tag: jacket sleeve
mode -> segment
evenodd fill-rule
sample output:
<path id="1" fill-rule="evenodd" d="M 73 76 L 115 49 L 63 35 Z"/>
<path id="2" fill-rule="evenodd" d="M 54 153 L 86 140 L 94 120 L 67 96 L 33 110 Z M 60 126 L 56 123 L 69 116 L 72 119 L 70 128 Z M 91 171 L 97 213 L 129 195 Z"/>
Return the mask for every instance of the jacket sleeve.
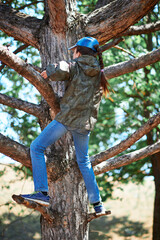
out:
<path id="1" fill-rule="evenodd" d="M 54 65 L 55 64 L 52 64 L 48 65 L 46 69 L 47 75 L 52 81 L 64 81 L 69 79 L 70 77 L 70 67 L 69 67 L 70 65 L 65 61 L 60 61 L 59 63 Z"/>

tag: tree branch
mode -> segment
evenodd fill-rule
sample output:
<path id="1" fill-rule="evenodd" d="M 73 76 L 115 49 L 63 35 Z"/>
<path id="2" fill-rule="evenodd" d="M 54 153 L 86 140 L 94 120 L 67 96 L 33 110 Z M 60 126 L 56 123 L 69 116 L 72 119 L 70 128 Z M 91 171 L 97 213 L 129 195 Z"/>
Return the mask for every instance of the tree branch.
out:
<path id="1" fill-rule="evenodd" d="M 96 10 L 84 17 L 85 32 L 86 34 L 85 35 L 91 36 L 97 38 L 101 45 L 105 43 L 109 40 L 120 35 L 124 35 L 122 33 L 137 22 L 151 10 L 158 1 L 159 0 L 129 0 L 131 1 L 126 0 L 120 1 L 122 0 L 115 0 L 104 6 Z"/>
<path id="2" fill-rule="evenodd" d="M 114 46 L 114 48 L 115 48 L 128 54 L 135 58 L 135 55 L 133 54 L 129 51 L 123 48 L 118 46 Z"/>
<path id="3" fill-rule="evenodd" d="M 42 68 L 39 67 L 31 64 L 29 64 L 34 70 L 40 73 L 43 71 Z"/>
<path id="4" fill-rule="evenodd" d="M 142 126 L 130 136 L 126 139 L 122 141 L 118 144 L 111 148 L 103 152 L 101 152 L 95 155 L 90 157 L 93 167 L 94 166 L 124 151 L 134 144 L 137 141 L 149 132 L 160 123 L 160 113 L 158 113 L 148 120 L 147 123 Z"/>
<path id="5" fill-rule="evenodd" d="M 30 16 L 23 13 L 18 12 L 18 11 L 11 8 L 11 7 L 4 4 L 0 4 L 0 30 L 1 30 L 7 34 L 8 36 L 12 36 L 15 39 L 39 49 L 39 45 L 38 38 L 42 21 L 42 20 Z"/>
<path id="6" fill-rule="evenodd" d="M 123 41 L 123 38 L 119 37 L 121 38 L 117 38 L 110 42 L 106 44 L 101 47 L 100 48 L 101 52 L 103 52 L 113 47 L 122 41 Z"/>
<path id="7" fill-rule="evenodd" d="M 15 97 L 10 97 L 4 94 L 1 94 L 0 92 L 0 104 L 6 105 L 13 108 L 21 110 L 25 112 L 33 115 L 38 118 L 41 118 L 43 114 L 43 108 L 39 105 L 27 102 L 28 101 L 22 101 L 24 100 L 13 98 Z"/>
<path id="8" fill-rule="evenodd" d="M 87 222 L 89 222 L 93 220 L 103 216 L 110 215 L 111 213 L 111 211 L 106 211 L 105 213 L 98 215 L 97 215 L 94 213 L 92 213 L 88 214 L 87 218 Z"/>
<path id="9" fill-rule="evenodd" d="M 5 155 L 21 163 L 25 166 L 30 168 L 31 170 L 31 162 L 30 157 L 29 148 L 28 148 L 21 144 L 11 139 L 10 138 L 5 136 L 0 133 L 0 152 Z"/>
<path id="10" fill-rule="evenodd" d="M 134 162 L 142 159 L 154 154 L 158 152 L 160 152 L 160 141 L 152 145 L 148 146 L 136 151 L 123 155 L 122 156 L 111 159 L 108 160 L 98 165 L 94 168 L 94 171 L 95 175 L 101 174 L 111 170 L 119 168 L 123 166 L 128 165 Z"/>
<path id="11" fill-rule="evenodd" d="M 144 101 L 144 96 L 142 97 L 139 93 L 135 94 L 129 94 L 125 92 L 124 91 L 125 96 L 127 96 L 129 98 L 137 98 L 142 100 L 143 99 Z M 117 92 L 118 92 L 118 91 L 117 90 Z"/>
<path id="12" fill-rule="evenodd" d="M 27 44 L 25 44 L 16 49 L 13 53 L 16 54 L 27 48 L 29 45 Z M 0 67 L 0 72 L 5 66 L 5 65 L 3 62 L 2 65 Z"/>
<path id="13" fill-rule="evenodd" d="M 160 21 L 158 21 L 154 23 L 145 24 L 147 25 L 135 26 L 131 26 L 128 30 L 121 34 L 121 36 L 129 36 L 136 35 L 147 34 L 158 31 L 160 30 Z"/>
<path id="14" fill-rule="evenodd" d="M 65 34 L 66 30 L 66 21 L 67 17 L 66 8 L 65 4 L 66 4 L 64 0 L 52 1 L 54 0 L 48 0 L 49 13 L 50 19 L 50 25 L 54 33 L 60 33 Z"/>
<path id="15" fill-rule="evenodd" d="M 57 114 L 59 110 L 59 106 L 57 102 L 56 98 L 51 86 L 50 85 L 47 81 L 43 79 L 39 73 L 33 69 L 30 65 L 25 62 L 20 58 L 11 52 L 4 46 L 0 45 L 0 60 L 4 62 L 7 65 L 12 68 L 18 73 L 27 79 L 28 79 L 31 84 L 33 84 L 42 95 L 47 102 L 50 106 L 56 115 Z"/>
<path id="16" fill-rule="evenodd" d="M 50 207 L 43 206 L 33 201 L 24 199 L 24 198 L 19 195 L 12 195 L 13 200 L 17 202 L 19 204 L 21 204 L 27 207 L 28 208 L 30 208 L 40 212 L 43 216 L 48 222 L 53 224 L 53 223 L 56 218 L 57 213 L 55 216 L 54 214 L 55 210 L 54 212 Z"/>
<path id="17" fill-rule="evenodd" d="M 160 48 L 158 49 L 153 51 L 142 56 L 138 58 L 137 58 L 127 61 L 110 66 L 105 68 L 105 75 L 107 79 L 109 79 L 123 75 L 127 73 L 129 73 L 137 70 L 141 68 L 143 68 L 148 65 L 150 65 L 156 62 L 160 61 Z"/>

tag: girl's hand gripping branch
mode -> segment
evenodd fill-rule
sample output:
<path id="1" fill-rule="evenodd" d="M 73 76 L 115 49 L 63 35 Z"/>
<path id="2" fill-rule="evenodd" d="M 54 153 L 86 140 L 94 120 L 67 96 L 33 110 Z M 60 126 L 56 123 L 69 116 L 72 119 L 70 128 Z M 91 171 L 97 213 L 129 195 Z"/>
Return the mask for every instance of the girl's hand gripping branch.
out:
<path id="1" fill-rule="evenodd" d="M 45 79 L 48 77 L 47 74 L 46 70 L 44 70 L 41 74 L 41 76 Z"/>

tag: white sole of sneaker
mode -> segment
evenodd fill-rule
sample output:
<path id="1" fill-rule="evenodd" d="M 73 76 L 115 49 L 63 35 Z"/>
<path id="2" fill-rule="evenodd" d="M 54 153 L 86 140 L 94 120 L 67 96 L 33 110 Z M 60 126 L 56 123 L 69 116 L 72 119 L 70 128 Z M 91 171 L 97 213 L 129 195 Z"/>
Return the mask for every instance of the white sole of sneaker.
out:
<path id="1" fill-rule="evenodd" d="M 40 204 L 44 206 L 49 206 L 49 203 L 47 202 L 45 202 L 41 200 L 28 198 L 26 197 L 22 197 L 27 200 L 33 201 Z"/>
<path id="2" fill-rule="evenodd" d="M 96 215 L 101 215 L 106 214 L 106 211 L 98 213 L 95 212 Z"/>

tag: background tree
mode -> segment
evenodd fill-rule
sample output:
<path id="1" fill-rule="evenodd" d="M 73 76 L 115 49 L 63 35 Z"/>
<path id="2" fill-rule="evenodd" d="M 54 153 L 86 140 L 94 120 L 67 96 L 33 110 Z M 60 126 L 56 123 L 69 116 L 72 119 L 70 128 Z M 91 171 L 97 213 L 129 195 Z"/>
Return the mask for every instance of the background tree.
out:
<path id="1" fill-rule="evenodd" d="M 2 45 L 0 48 L 0 60 L 29 81 L 39 92 L 42 98 L 40 103 L 32 103 L 19 99 L 10 93 L 0 95 L 0 101 L 3 105 L 22 110 L 38 118 L 42 130 L 52 120 L 59 109 L 58 100 L 63 96 L 65 85 L 57 82 L 50 84 L 40 76 L 39 71 L 43 70 L 49 63 L 58 61 L 63 59 L 68 60 L 67 47 L 71 45 L 81 37 L 89 35 L 97 38 L 101 45 L 114 38 L 125 35 L 141 30 L 141 34 L 147 31 L 153 32 L 157 30 L 158 23 L 150 27 L 146 24 L 143 28 L 129 28 L 149 12 L 158 1 L 120 1 L 116 0 L 86 15 L 79 14 L 76 9 L 76 2 L 70 1 L 44 2 L 44 13 L 43 20 L 23 14 L 9 7 L 8 4 L 20 10 L 24 8 L 23 4 L 18 5 L 11 1 L 0 5 L 0 29 L 8 35 L 27 45 L 31 45 L 39 51 L 41 58 L 41 70 L 21 59 Z M 68 132 L 65 137 L 46 150 L 50 192 L 52 199 L 50 209 L 41 207 L 37 204 L 27 206 L 34 208 L 42 213 L 41 223 L 42 225 L 42 239 L 47 239 L 51 238 L 60 239 L 87 239 L 87 223 L 96 216 L 88 214 L 87 205 L 88 205 L 86 192 L 81 175 L 76 164 L 74 150 L 71 137 Z M 107 171 L 130 163 L 160 151 L 159 142 L 141 149 L 133 153 L 112 159 L 111 158 L 129 147 L 159 124 L 160 120 L 160 115 L 159 113 L 148 121 L 145 125 L 141 127 L 127 139 L 114 147 L 94 156 L 91 158 L 97 175 Z M 120 64 L 113 65 L 105 69 L 106 76 L 110 79 L 136 70 L 159 61 L 160 57 L 160 51 L 159 49 L 140 57 Z M 29 152 L 29 148 L 24 146 L 21 139 L 21 144 L 1 134 L 0 137 L 0 151 L 4 154 L 20 162 L 27 167 L 31 168 Z M 103 46 L 102 51 L 103 51 L 120 40 L 114 40 L 111 44 Z M 21 83 L 15 83 L 15 89 Z M 18 113 L 13 111 L 13 115 Z"/>

